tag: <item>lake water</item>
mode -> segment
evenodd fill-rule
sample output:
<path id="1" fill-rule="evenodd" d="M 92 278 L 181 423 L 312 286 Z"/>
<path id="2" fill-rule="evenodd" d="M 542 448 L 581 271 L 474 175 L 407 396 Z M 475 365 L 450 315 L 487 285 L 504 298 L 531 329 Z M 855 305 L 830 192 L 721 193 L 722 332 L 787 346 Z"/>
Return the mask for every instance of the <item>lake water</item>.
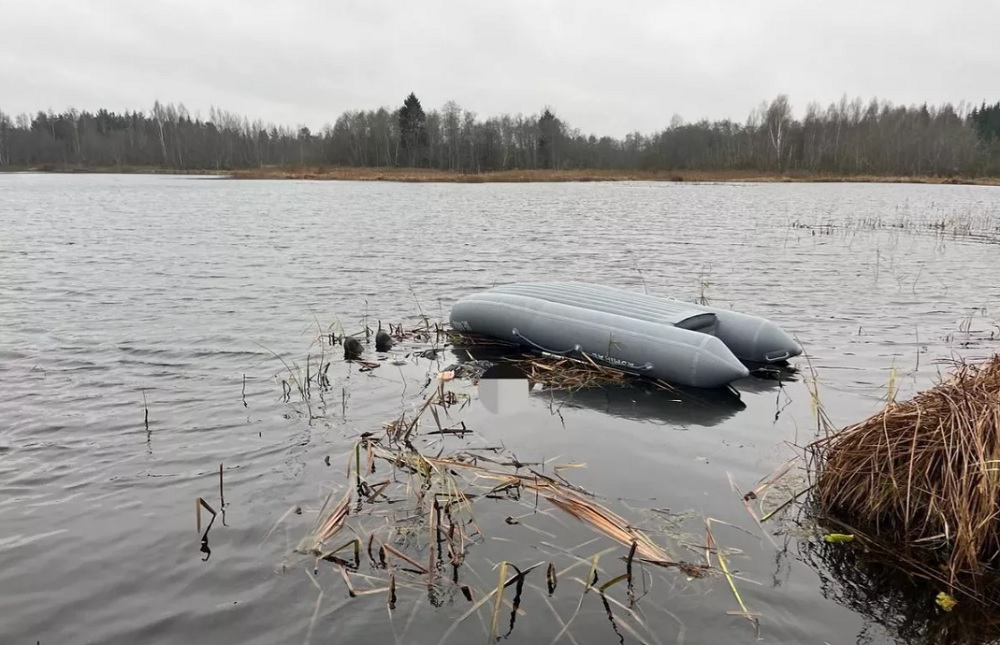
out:
<path id="1" fill-rule="evenodd" d="M 800 338 L 817 373 L 822 404 L 839 427 L 874 413 L 891 379 L 904 397 L 933 383 L 947 358 L 987 356 L 998 349 L 1000 277 L 1000 189 L 969 186 L 627 183 L 496 185 L 321 183 L 134 176 L 54 176 L 25 174 L 0 176 L 0 643 L 284 643 L 315 642 L 482 643 L 487 637 L 493 601 L 448 631 L 474 604 L 451 588 L 434 608 L 418 577 L 401 572 L 396 608 L 388 611 L 385 592 L 350 598 L 337 567 L 302 557 L 291 551 L 311 527 L 327 494 L 344 495 L 346 468 L 355 440 L 424 401 L 426 377 L 448 363 L 412 358 L 366 372 L 336 359 L 329 368 L 330 400 L 311 415 L 282 395 L 283 362 L 303 364 L 320 329 L 416 321 L 420 312 L 442 320 L 457 297 L 496 283 L 536 279 L 587 280 L 736 309 L 769 317 Z M 741 599 L 760 620 L 760 640 L 771 643 L 914 642 L 915 635 L 847 598 L 850 585 L 816 563 L 815 537 L 753 522 L 733 485 L 746 492 L 786 461 L 816 431 L 805 381 L 782 383 L 752 378 L 736 384 L 744 405 L 691 406 L 688 402 L 616 400 L 592 393 L 553 411 L 551 398 L 533 396 L 529 409 L 507 417 L 487 413 L 476 401 L 456 415 L 477 433 L 463 441 L 503 447 L 523 462 L 582 466 L 560 471 L 570 481 L 597 493 L 602 504 L 637 522 L 687 512 L 694 543 L 705 541 L 705 518 L 715 519 L 714 539 L 727 549 Z M 649 572 L 638 614 L 614 605 L 614 623 L 596 593 L 581 596 L 592 556 L 601 553 L 599 583 L 622 573 L 627 550 L 548 505 L 487 499 L 474 503 L 485 540 L 470 546 L 463 580 L 477 600 L 496 585 L 500 561 L 530 568 L 510 642 L 550 643 L 570 620 L 560 643 L 635 643 L 642 624 L 662 643 L 755 642 L 754 630 L 723 577 L 690 580 L 677 571 Z M 219 508 L 219 464 L 224 470 L 226 516 L 212 525 L 206 559 L 193 511 L 198 497 Z M 584 563 L 564 574 L 551 598 L 545 591 L 545 564 L 569 567 L 577 557 Z M 380 584 L 365 564 L 354 579 L 358 588 Z M 502 608 L 500 634 L 508 632 L 510 607 Z M 681 558 L 697 562 L 697 544 Z M 401 358 L 416 342 L 396 348 Z"/>

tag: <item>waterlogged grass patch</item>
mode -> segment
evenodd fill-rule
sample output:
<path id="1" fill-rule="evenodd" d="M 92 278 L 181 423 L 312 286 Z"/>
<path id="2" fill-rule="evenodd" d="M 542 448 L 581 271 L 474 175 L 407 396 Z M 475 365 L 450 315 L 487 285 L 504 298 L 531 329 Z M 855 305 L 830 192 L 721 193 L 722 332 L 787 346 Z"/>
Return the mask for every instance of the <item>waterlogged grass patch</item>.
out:
<path id="1" fill-rule="evenodd" d="M 315 627 L 323 600 L 338 587 L 354 602 L 384 602 L 390 622 L 411 625 L 415 612 L 397 616 L 399 610 L 444 612 L 441 641 L 466 642 L 478 624 L 490 642 L 510 636 L 524 620 L 532 620 L 532 637 L 540 623 L 554 630 L 548 637 L 576 642 L 575 629 L 592 629 L 595 609 L 615 637 L 642 642 L 663 642 L 670 629 L 682 636 L 689 627 L 668 607 L 673 594 L 701 595 L 719 583 L 732 600 L 732 613 L 748 620 L 754 634 L 760 633 L 760 614 L 749 604 L 740 589 L 750 582 L 735 564 L 749 555 L 726 546 L 726 531 L 743 529 L 693 511 L 679 512 L 614 504 L 574 482 L 572 474 L 587 466 L 554 458 L 529 461 L 479 435 L 461 415 L 469 403 L 468 391 L 489 367 L 501 360 L 514 362 L 534 385 L 559 389 L 627 385 L 634 377 L 604 365 L 556 357 L 517 354 L 483 360 L 474 352 L 491 342 L 448 333 L 423 346 L 416 342 L 399 351 L 438 358 L 444 348 L 455 349 L 455 341 L 469 344 L 468 360 L 430 372 L 424 388 L 400 415 L 361 433 L 345 456 L 343 473 L 330 481 L 333 489 L 312 520 L 289 557 L 307 562 L 307 573 L 319 592 L 310 634 Z M 325 366 L 280 379 L 302 397 L 319 397 L 332 389 Z M 753 493 L 764 501 L 787 473 L 779 473 L 755 487 Z M 315 361 L 307 358 L 305 364 L 327 365 L 330 352 L 329 345 Z M 323 406 L 306 406 L 311 421 L 323 418 Z M 287 512 L 279 523 L 296 516 Z"/>

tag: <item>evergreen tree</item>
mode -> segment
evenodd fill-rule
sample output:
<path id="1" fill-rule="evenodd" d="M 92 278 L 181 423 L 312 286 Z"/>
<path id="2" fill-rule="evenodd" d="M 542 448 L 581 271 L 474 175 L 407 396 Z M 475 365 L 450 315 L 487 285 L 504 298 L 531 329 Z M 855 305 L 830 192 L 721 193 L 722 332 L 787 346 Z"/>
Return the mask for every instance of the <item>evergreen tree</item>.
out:
<path id="1" fill-rule="evenodd" d="M 988 143 L 994 140 L 1000 140 L 1000 102 L 993 105 L 986 105 L 985 101 L 980 108 L 971 110 L 970 117 L 979 139 L 985 143 Z"/>
<path id="2" fill-rule="evenodd" d="M 542 168 L 554 168 L 558 166 L 557 151 L 557 142 L 560 134 L 561 124 L 555 115 L 547 107 L 538 121 L 538 165 Z"/>
<path id="3" fill-rule="evenodd" d="M 400 135 L 400 143 L 410 167 L 414 167 L 422 164 L 428 145 L 428 135 L 426 125 L 426 116 L 417 97 L 411 92 L 398 112 L 398 119 Z"/>

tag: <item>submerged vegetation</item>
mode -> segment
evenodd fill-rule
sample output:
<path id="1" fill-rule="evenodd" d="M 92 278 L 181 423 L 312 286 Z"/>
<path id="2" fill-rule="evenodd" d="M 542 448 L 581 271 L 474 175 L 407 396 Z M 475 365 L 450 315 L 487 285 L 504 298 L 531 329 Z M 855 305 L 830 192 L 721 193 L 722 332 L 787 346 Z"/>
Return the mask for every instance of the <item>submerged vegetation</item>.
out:
<path id="1" fill-rule="evenodd" d="M 422 389 L 404 394 L 399 414 L 359 428 L 338 460 L 346 466 L 332 477 L 330 494 L 290 551 L 290 559 L 305 563 L 318 590 L 313 625 L 330 590 L 385 605 L 394 634 L 421 610 L 442 610 L 440 642 L 461 642 L 480 629 L 493 643 L 519 628 L 552 641 L 582 642 L 595 627 L 595 616 L 621 641 L 656 643 L 683 640 L 689 628 L 674 600 L 724 592 L 729 614 L 745 619 L 753 636 L 767 630 L 767 608 L 746 589 L 758 582 L 738 532 L 773 544 L 778 568 L 792 550 L 816 571 L 823 594 L 857 611 L 906 643 L 980 643 L 1000 637 L 1000 623 L 989 617 L 999 607 L 1000 509 L 1000 355 L 981 365 L 958 364 L 954 377 L 906 402 L 897 402 L 891 380 L 884 410 L 838 430 L 825 412 L 810 355 L 804 354 L 816 434 L 793 447 L 794 457 L 749 486 L 741 486 L 727 472 L 736 518 L 610 498 L 588 488 L 572 455 L 544 458 L 509 449 L 472 409 L 476 385 L 489 367 L 503 362 L 517 367 L 540 402 L 566 426 L 560 409 L 578 394 L 623 392 L 634 404 L 640 386 L 657 395 L 655 404 L 682 407 L 723 405 L 710 397 L 701 400 L 670 384 L 639 379 L 606 366 L 523 350 L 504 342 L 455 332 L 421 314 L 419 323 L 387 327 L 394 344 L 392 354 L 351 360 L 348 365 L 374 378 L 406 360 L 428 367 Z M 339 418 L 344 395 L 328 378 L 331 360 L 338 361 L 347 336 L 339 326 L 319 333 L 319 352 L 277 374 L 286 403 L 295 404 L 310 421 Z M 936 213 L 921 220 L 902 211 L 897 220 L 854 219 L 841 227 L 793 224 L 816 235 L 857 235 L 865 231 L 928 233 L 982 243 L 996 217 Z M 776 381 L 775 421 L 782 412 L 783 382 L 797 379 L 795 369 L 754 375 Z M 367 325 L 353 336 L 368 348 L 378 333 Z M 972 316 L 959 329 L 971 331 Z"/>
<path id="2" fill-rule="evenodd" d="M 398 416 L 361 433 L 344 456 L 346 469 L 291 554 L 308 560 L 318 590 L 313 623 L 317 620 L 326 592 L 316 581 L 323 567 L 332 570 L 349 598 L 380 597 L 392 616 L 405 601 L 425 597 L 432 608 L 457 607 L 441 638 L 441 643 L 478 622 L 491 641 L 510 635 L 527 611 L 538 612 L 559 637 L 574 643 L 573 626 L 589 602 L 599 604 L 612 632 L 640 642 L 664 642 L 665 617 L 682 638 L 687 626 L 663 604 L 655 589 L 721 584 L 733 602 L 733 611 L 759 633 L 763 616 L 748 606 L 740 589 L 748 583 L 731 559 L 745 557 L 720 543 L 719 527 L 746 531 L 755 526 L 766 539 L 797 540 L 804 561 L 838 583 L 824 592 L 891 629 L 906 642 L 972 643 L 1000 633 L 1000 624 L 983 619 L 1000 600 L 991 590 L 1000 564 L 1000 478 L 1000 354 L 982 366 L 961 365 L 952 379 L 901 404 L 890 397 L 882 412 L 839 431 L 829 423 L 814 383 L 811 388 L 819 436 L 802 447 L 801 453 L 744 491 L 730 477 L 734 498 L 746 508 L 751 527 L 740 527 L 692 512 L 617 507 L 571 480 L 578 463 L 526 459 L 480 435 L 462 416 L 486 367 L 502 361 L 518 366 L 532 388 L 562 393 L 588 389 L 635 387 L 635 378 L 608 367 L 541 354 L 524 354 L 505 343 L 457 333 L 424 317 L 421 325 L 388 327 L 398 351 L 435 362 L 419 397 Z M 324 417 L 308 401 L 334 392 L 327 373 L 348 335 L 322 332 L 320 356 L 279 373 L 286 402 L 297 391 L 312 420 Z M 497 562 L 476 556 L 508 541 L 499 527 L 517 526 L 538 537 L 526 562 L 523 540 L 511 544 L 509 556 Z M 561 542 L 574 525 L 588 529 L 593 538 L 575 546 Z M 646 384 L 671 394 L 677 406 L 698 404 L 667 383 Z M 364 372 L 388 364 L 347 356 Z M 367 327 L 352 337 L 370 343 L 376 332 Z M 439 361 L 449 352 L 456 360 L 446 367 Z"/>
<path id="3" fill-rule="evenodd" d="M 642 643 L 671 642 L 665 630 L 674 630 L 682 640 L 688 626 L 666 606 L 663 594 L 719 581 L 731 600 L 734 614 L 746 619 L 753 633 L 760 631 L 760 616 L 747 605 L 739 589 L 747 584 L 736 565 L 744 555 L 725 546 L 727 523 L 695 513 L 658 508 L 614 508 L 610 501 L 572 481 L 571 472 L 582 464 L 551 459 L 528 460 L 482 436 L 462 415 L 472 401 L 475 386 L 487 367 L 504 361 L 524 373 L 532 390 L 572 393 L 585 388 L 634 386 L 636 377 L 593 363 L 539 354 L 524 354 L 501 342 L 458 333 L 425 319 L 421 325 L 389 327 L 400 353 L 439 365 L 429 372 L 424 388 L 399 415 L 361 433 L 342 457 L 345 468 L 316 514 L 310 529 L 298 539 L 290 556 L 306 563 L 318 590 L 311 634 L 327 592 L 317 582 L 325 569 L 341 580 L 343 593 L 351 598 L 374 597 L 385 604 L 391 618 L 406 603 L 426 598 L 431 608 L 453 607 L 452 622 L 443 624 L 439 642 L 467 642 L 468 634 L 451 636 L 479 623 L 491 642 L 509 635 L 530 611 L 554 632 L 549 636 L 578 643 L 573 626 L 599 607 L 612 634 Z M 328 377 L 330 360 L 339 361 L 346 338 L 371 339 L 374 331 L 367 327 L 357 334 L 318 333 L 319 357 L 306 359 L 304 367 L 286 363 L 277 376 L 286 402 L 302 402 L 311 422 L 325 415 L 309 401 L 338 395 Z M 773 500 L 766 495 L 780 476 L 753 488 L 766 522 L 788 507 L 778 486 Z M 673 394 L 673 405 L 700 405 L 665 383 L 650 381 L 648 387 Z M 363 369 L 380 370 L 393 363 L 384 355 L 380 361 L 352 361 Z M 566 537 L 578 535 L 581 528 L 592 534 L 580 544 L 566 543 Z M 498 549 L 508 554 L 499 561 L 489 559 Z M 515 526 L 520 540 L 503 537 Z M 456 359 L 449 365 L 440 363 L 446 352 Z M 293 515 L 293 507 L 268 534 Z"/>
<path id="4" fill-rule="evenodd" d="M 796 219 L 789 224 L 791 228 L 809 230 L 812 235 L 825 236 L 839 235 L 849 240 L 862 233 L 879 231 L 893 233 L 931 236 L 943 241 L 947 240 L 991 244 L 1000 244 L 1000 213 L 995 208 L 974 212 L 971 208 L 963 212 L 933 212 L 916 215 L 904 210 L 895 217 L 848 217 L 815 222 L 806 222 Z"/>
<path id="5" fill-rule="evenodd" d="M 350 177 L 348 169 L 367 168 L 364 179 L 374 175 L 387 180 L 454 180 L 458 176 L 486 174 L 493 181 L 520 181 L 618 177 L 684 178 L 686 173 L 714 178 L 724 175 L 830 180 L 849 178 L 949 178 L 958 181 L 1000 176 L 1000 104 L 895 105 L 887 101 L 844 98 L 825 107 L 812 102 L 797 119 L 787 96 L 781 95 L 754 108 L 746 119 L 688 122 L 676 115 L 661 132 L 628 134 L 623 138 L 582 133 L 547 107 L 538 114 L 497 115 L 485 119 L 451 101 L 427 112 L 412 92 L 399 107 L 347 111 L 318 131 L 280 126 L 213 108 L 205 118 L 181 105 L 155 103 L 150 111 L 71 110 L 10 116 L 0 111 L 0 169 L 69 169 L 210 171 L 253 170 L 248 176 Z"/>

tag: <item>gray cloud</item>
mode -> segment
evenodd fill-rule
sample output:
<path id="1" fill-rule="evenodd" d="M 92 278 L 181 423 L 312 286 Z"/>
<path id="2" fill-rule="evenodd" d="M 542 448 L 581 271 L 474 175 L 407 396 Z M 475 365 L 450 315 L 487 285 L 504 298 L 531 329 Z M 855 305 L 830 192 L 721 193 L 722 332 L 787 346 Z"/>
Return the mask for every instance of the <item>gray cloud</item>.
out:
<path id="1" fill-rule="evenodd" d="M 396 105 L 411 90 L 431 109 L 453 100 L 482 116 L 504 113 L 536 113 L 547 105 L 582 132 L 620 136 L 632 131 L 650 132 L 668 125 L 674 113 L 688 120 L 729 117 L 742 121 L 756 104 L 786 92 L 800 115 L 811 100 L 825 105 L 843 96 L 886 99 L 902 104 L 995 100 L 1000 67 L 993 31 L 1000 22 L 1000 4 L 993 0 L 969 0 L 957 6 L 939 2 L 887 0 L 828 3 L 789 0 L 714 2 L 457 2 L 426 0 L 418 3 L 227 0 L 39 0 L 4 3 L 0 47 L 0 109 L 15 113 L 47 109 L 149 109 L 154 100 L 182 103 L 205 116 L 212 105 L 267 121 L 318 128 L 346 110 Z"/>

